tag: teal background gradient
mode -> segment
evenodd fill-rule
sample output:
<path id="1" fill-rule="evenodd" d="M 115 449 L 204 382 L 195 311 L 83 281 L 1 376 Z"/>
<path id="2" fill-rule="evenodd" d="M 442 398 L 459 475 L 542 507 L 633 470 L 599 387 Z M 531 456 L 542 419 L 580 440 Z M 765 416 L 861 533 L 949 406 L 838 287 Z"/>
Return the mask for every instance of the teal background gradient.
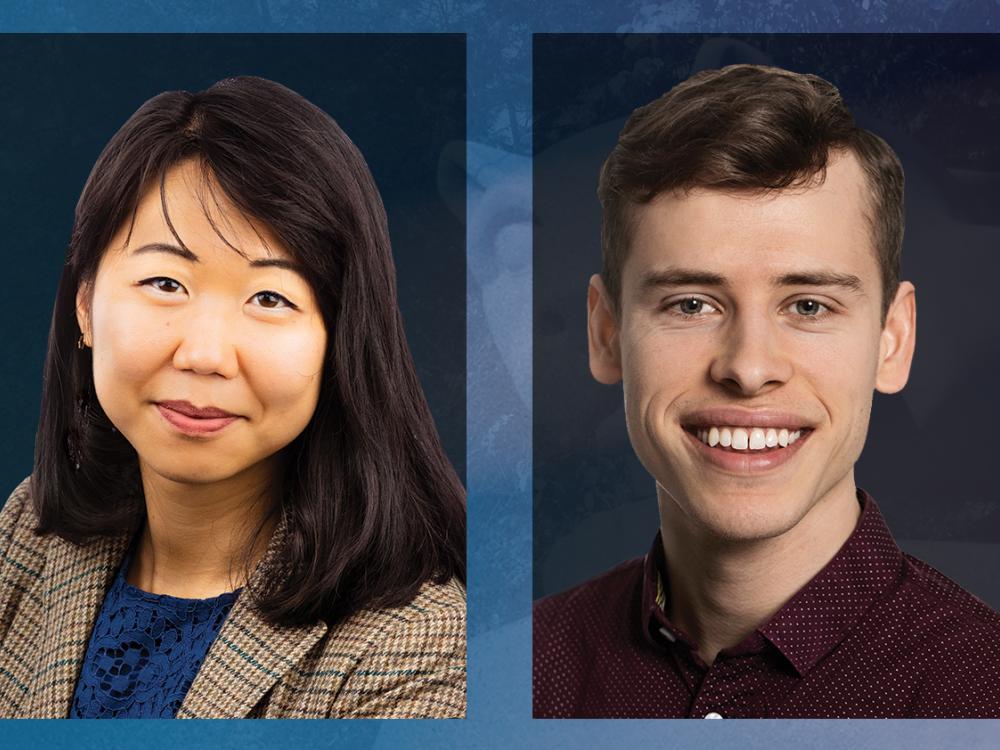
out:
<path id="1" fill-rule="evenodd" d="M 331 115 L 361 151 L 376 182 L 389 219 L 400 305 L 412 354 L 445 447 L 460 477 L 465 471 L 465 265 L 464 184 L 451 180 L 442 186 L 437 178 L 443 167 L 462 169 L 466 134 L 465 38 L 462 34 L 348 35 L 226 34 L 207 39 L 197 34 L 0 34 L 0 159 L 0 174 L 8 189 L 0 206 L 0 224 L 6 229 L 0 259 L 7 267 L 11 313 L 0 320 L 0 338 L 19 354 L 0 378 L 0 417 L 9 427 L 0 434 L 0 485 L 12 488 L 30 471 L 44 357 L 52 302 L 73 223 L 74 208 L 92 166 L 108 140 L 144 101 L 166 90 L 200 91 L 231 75 L 256 75 L 282 83 Z"/>
<path id="2" fill-rule="evenodd" d="M 531 486 L 531 167 L 531 49 L 533 32 L 981 32 L 998 30 L 1000 11 L 998 0 L 935 0 L 910 4 L 880 0 L 679 0 L 660 4 L 644 0 L 543 3 L 528 1 L 363 0 L 335 3 L 306 0 L 226 1 L 209 5 L 191 0 L 84 2 L 7 0 L 0 16 L 0 32 L 455 32 L 467 34 L 468 136 L 465 165 L 442 166 L 440 181 L 464 181 L 467 191 L 467 478 L 469 493 L 469 716 L 465 721 L 112 723 L 28 722 L 0 724 L 0 747 L 104 748 L 339 747 L 364 748 L 540 748 L 557 747 L 778 748 L 992 748 L 1000 742 L 1000 725 L 994 722 L 949 722 L 723 721 L 719 722 L 537 721 L 530 720 Z"/>

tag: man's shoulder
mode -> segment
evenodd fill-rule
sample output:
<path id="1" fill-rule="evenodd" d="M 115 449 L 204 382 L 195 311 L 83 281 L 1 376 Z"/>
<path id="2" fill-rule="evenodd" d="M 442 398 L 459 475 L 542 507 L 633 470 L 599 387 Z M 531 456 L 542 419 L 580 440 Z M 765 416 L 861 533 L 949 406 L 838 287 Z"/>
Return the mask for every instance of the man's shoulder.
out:
<path id="1" fill-rule="evenodd" d="M 908 554 L 904 554 L 906 565 L 906 575 L 903 590 L 918 599 L 920 608 L 933 621 L 968 630 L 980 630 L 998 636 L 996 643 L 1000 644 L 1000 614 L 979 598 L 929 564 Z"/>
<path id="2" fill-rule="evenodd" d="M 905 563 L 900 585 L 870 613 L 864 628 L 856 635 L 886 648 L 865 651 L 868 668 L 889 675 L 906 697 L 905 716 L 915 718 L 1000 718 L 1000 615 L 980 599 L 928 564 L 909 555 L 904 555 Z"/>
<path id="3" fill-rule="evenodd" d="M 596 577 L 561 593 L 546 597 L 536 602 L 533 609 L 533 714 L 537 718 L 602 715 L 603 689 L 629 679 L 644 653 L 641 623 L 644 579 L 644 558 L 638 558 L 623 563 Z"/>
<path id="4" fill-rule="evenodd" d="M 641 591 L 643 583 L 644 557 L 639 557 L 622 563 L 607 571 L 568 590 L 539 599 L 533 606 L 533 627 L 536 646 L 542 641 L 558 636 L 567 626 L 571 626 L 577 638 L 582 631 L 618 627 L 629 618 L 625 617 L 629 607 L 637 606 L 641 600 Z"/>

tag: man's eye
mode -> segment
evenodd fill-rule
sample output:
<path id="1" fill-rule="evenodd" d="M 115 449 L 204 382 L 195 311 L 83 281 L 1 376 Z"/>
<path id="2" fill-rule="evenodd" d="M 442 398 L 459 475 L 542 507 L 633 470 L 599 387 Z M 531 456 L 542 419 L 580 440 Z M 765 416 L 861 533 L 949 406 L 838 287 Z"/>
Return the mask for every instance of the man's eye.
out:
<path id="1" fill-rule="evenodd" d="M 796 314 L 806 317 L 814 317 L 821 316 L 830 311 L 827 306 L 813 299 L 803 299 L 793 302 L 790 306 Z"/>
<path id="2" fill-rule="evenodd" d="M 278 309 L 284 307 L 292 309 L 299 309 L 292 302 L 282 295 L 272 291 L 262 291 L 255 294 L 251 299 L 259 306 L 266 309 Z"/>
<path id="3" fill-rule="evenodd" d="M 673 303 L 669 307 L 683 316 L 692 317 L 717 312 L 717 308 L 704 300 L 697 298 L 686 298 Z"/>
<path id="4" fill-rule="evenodd" d="M 184 290 L 184 287 L 177 281 L 168 277 L 152 277 L 141 281 L 140 280 L 139 285 L 144 286 L 149 286 L 161 292 L 168 294 L 172 294 Z"/>

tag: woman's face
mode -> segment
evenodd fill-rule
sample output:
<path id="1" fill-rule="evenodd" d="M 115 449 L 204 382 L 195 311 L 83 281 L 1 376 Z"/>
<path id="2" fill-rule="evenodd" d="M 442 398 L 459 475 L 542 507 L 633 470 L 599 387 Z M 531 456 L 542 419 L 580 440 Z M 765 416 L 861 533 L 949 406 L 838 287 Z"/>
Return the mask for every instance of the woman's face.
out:
<path id="1" fill-rule="evenodd" d="M 208 185 L 200 164 L 188 160 L 168 170 L 165 179 L 166 213 L 189 252 L 182 248 L 168 226 L 156 185 L 141 198 L 130 237 L 127 224 L 118 231 L 103 255 L 93 285 L 81 287 L 77 300 L 77 313 L 85 343 L 92 346 L 94 379 L 98 401 L 114 425 L 137 450 L 144 482 L 159 478 L 184 483 L 212 483 L 238 478 L 267 481 L 275 477 L 278 452 L 300 434 L 310 420 L 318 400 L 327 333 L 310 285 L 296 270 L 292 256 L 267 227 L 241 214 L 217 185 Z"/>

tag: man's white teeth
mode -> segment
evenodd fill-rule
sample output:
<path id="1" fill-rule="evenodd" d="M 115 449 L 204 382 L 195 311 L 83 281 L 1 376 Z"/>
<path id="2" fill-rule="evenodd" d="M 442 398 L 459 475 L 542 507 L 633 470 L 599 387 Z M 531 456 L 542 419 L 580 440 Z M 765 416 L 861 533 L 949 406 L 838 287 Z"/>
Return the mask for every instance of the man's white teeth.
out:
<path id="1" fill-rule="evenodd" d="M 749 436 L 747 431 L 743 429 L 738 428 L 733 429 L 732 442 L 731 446 L 733 450 L 747 450 L 749 441 Z"/>
<path id="2" fill-rule="evenodd" d="M 706 429 L 699 429 L 696 434 L 700 440 L 711 447 L 720 446 L 740 451 L 747 450 L 760 450 L 778 446 L 785 447 L 797 441 L 801 436 L 801 430 L 778 429 L 772 428 L 713 427 Z"/>

